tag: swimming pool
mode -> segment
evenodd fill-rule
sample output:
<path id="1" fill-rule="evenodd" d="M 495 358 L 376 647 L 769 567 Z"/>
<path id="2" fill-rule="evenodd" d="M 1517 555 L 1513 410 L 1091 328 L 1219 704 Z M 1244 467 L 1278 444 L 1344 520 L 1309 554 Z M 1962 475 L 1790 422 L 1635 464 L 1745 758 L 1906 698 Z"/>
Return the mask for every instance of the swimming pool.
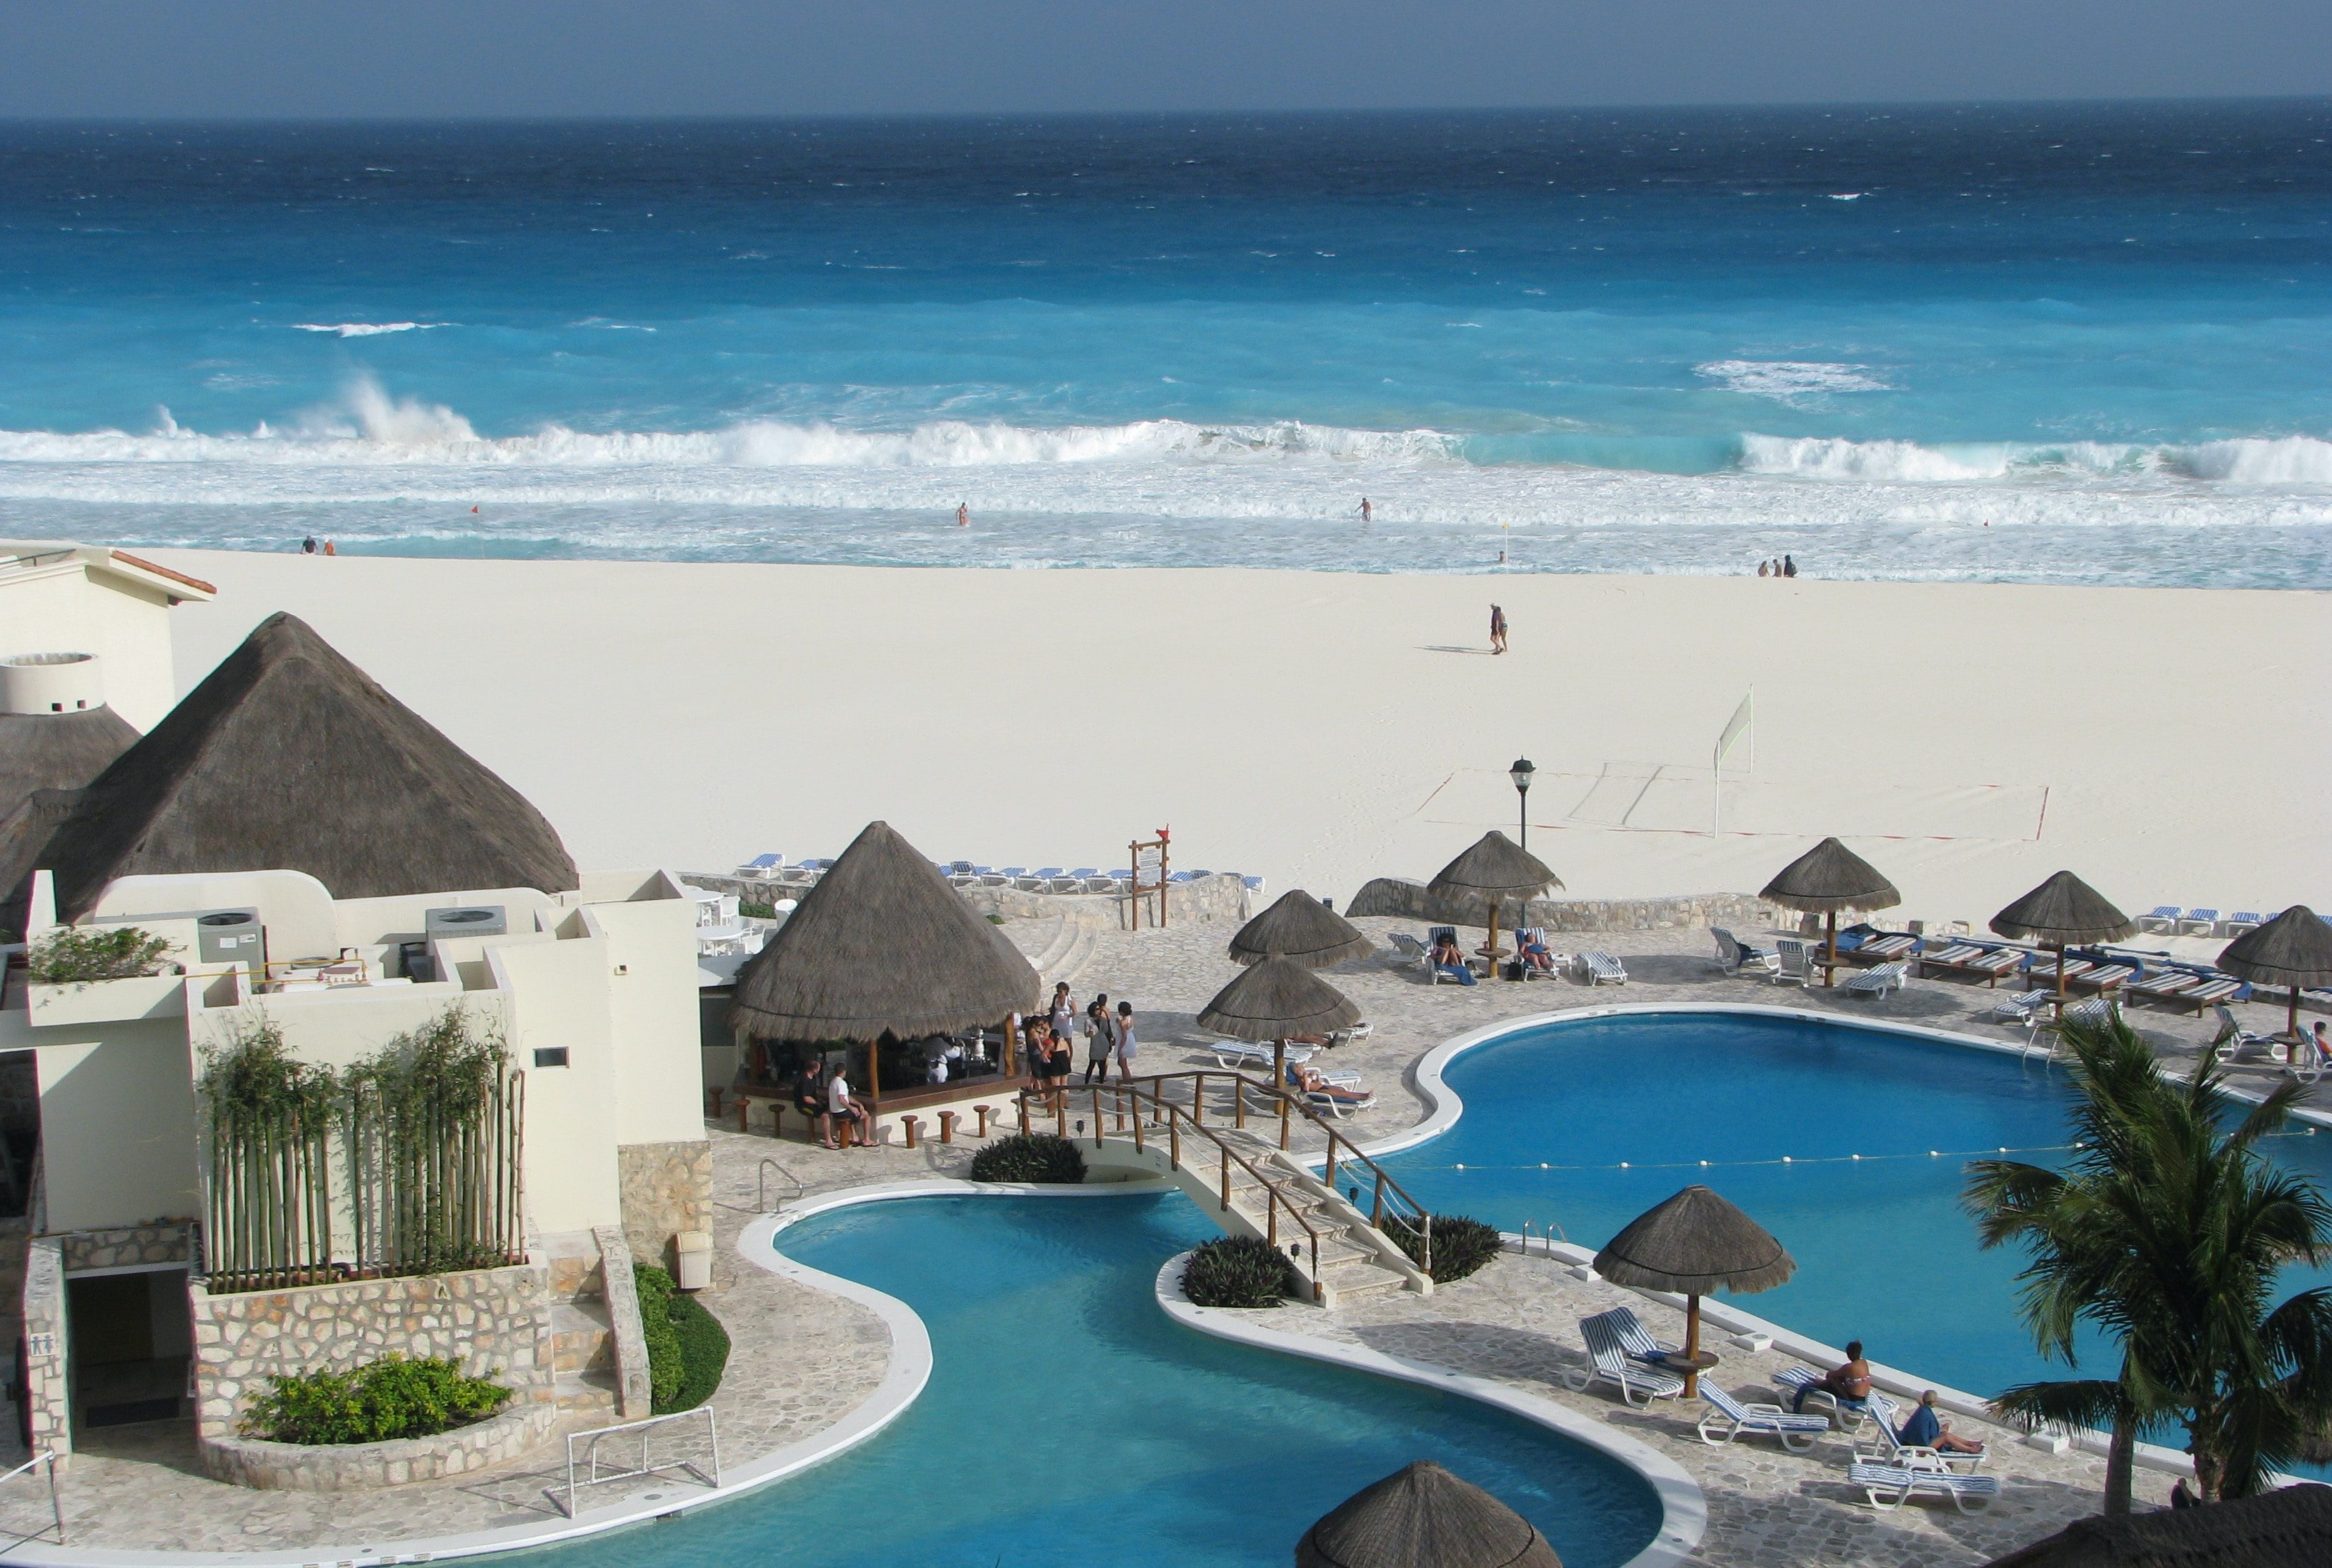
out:
<path id="1" fill-rule="evenodd" d="M 1454 1056 L 1441 1078 L 1463 1100 L 1463 1114 L 1448 1131 L 1382 1162 L 1435 1211 L 1469 1214 L 1512 1231 L 1558 1224 L 1569 1240 L 1591 1248 L 1680 1186 L 1704 1181 L 1760 1220 L 1798 1259 L 1797 1277 L 1770 1292 L 1733 1299 L 1744 1309 L 1834 1344 L 1862 1337 L 1873 1358 L 1979 1394 L 2065 1371 L 2040 1359 L 2015 1312 L 2016 1250 L 1983 1251 L 1958 1201 L 1966 1162 L 2008 1147 L 2036 1164 L 2062 1162 L 2070 1093 L 2063 1068 L 1894 1031 L 1800 1018 L 1725 1013 L 1644 1012 L 1555 1021 L 1519 1029 Z M 2332 1189 L 2332 1135 L 2279 1138 L 2274 1157 Z M 2280 1282 L 2284 1294 L 2332 1276 L 2294 1268 Z"/>
<path id="2" fill-rule="evenodd" d="M 724 1567 L 772 1555 L 806 1568 L 890 1560 L 929 1568 L 1085 1568 L 1103 1561 L 1211 1568 L 1279 1568 L 1311 1522 L 1361 1487 L 1418 1458 L 1434 1458 L 1496 1495 L 1541 1528 L 1570 1568 L 1618 1568 L 1652 1541 L 1662 1521 L 1657 1494 L 1617 1458 L 1462 1398 L 1206 1338 L 1174 1324 L 1157 1306 L 1152 1282 L 1161 1262 L 1218 1232 L 1180 1193 L 1103 1199 L 928 1197 L 837 1209 L 800 1221 L 777 1238 L 788 1257 L 894 1296 L 922 1317 L 932 1340 L 932 1376 L 917 1401 L 874 1439 L 790 1481 L 657 1527 L 655 1553 L 661 1568 Z M 618 1535 L 560 1548 L 561 1568 L 631 1568 L 639 1544 Z"/>

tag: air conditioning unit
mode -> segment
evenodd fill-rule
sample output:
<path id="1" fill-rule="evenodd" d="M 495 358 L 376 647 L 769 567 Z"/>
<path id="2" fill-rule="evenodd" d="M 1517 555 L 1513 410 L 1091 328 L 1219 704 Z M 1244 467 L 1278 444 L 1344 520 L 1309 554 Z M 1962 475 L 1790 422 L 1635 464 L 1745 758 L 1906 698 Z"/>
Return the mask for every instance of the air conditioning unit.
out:
<path id="1" fill-rule="evenodd" d="M 431 941 L 459 937 L 500 935 L 507 932 L 506 913 L 503 906 L 470 906 L 428 910 L 425 915 L 425 937 Z"/>
<path id="2" fill-rule="evenodd" d="M 197 960 L 205 968 L 241 965 L 255 972 L 263 972 L 265 961 L 264 929 L 256 907 L 198 912 L 194 917 L 197 938 Z"/>

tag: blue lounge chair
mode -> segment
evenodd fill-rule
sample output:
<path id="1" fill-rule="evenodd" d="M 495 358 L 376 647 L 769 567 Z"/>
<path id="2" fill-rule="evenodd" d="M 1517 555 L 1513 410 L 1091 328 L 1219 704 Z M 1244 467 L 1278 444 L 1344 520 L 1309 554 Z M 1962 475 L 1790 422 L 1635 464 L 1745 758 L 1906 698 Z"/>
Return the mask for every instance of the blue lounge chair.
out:
<path id="1" fill-rule="evenodd" d="M 1983 1512 L 2001 1492 L 1999 1477 L 1890 1466 L 1858 1461 L 1849 1465 L 1848 1484 L 1863 1488 L 1872 1507 L 1889 1512 L 1917 1496 L 1948 1496 L 1962 1513 Z"/>
<path id="2" fill-rule="evenodd" d="M 2214 908 L 2189 908 L 2178 921 L 2178 932 L 2183 934 L 2210 935 L 2215 931 L 2220 912 Z M 2189 930 L 2197 926 L 2200 930 Z"/>
<path id="3" fill-rule="evenodd" d="M 2161 905 L 2138 917 L 2136 923 L 2140 930 L 2163 934 L 2175 934 L 2182 906 L 2174 905 Z"/>

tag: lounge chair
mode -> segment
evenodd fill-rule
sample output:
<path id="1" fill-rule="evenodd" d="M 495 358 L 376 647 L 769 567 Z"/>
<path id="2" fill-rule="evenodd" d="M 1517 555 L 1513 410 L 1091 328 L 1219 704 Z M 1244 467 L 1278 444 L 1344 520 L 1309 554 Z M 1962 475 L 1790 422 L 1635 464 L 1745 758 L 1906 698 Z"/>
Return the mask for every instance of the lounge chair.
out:
<path id="1" fill-rule="evenodd" d="M 2223 1063 L 2235 1061 L 2251 1049 L 2262 1049 L 2278 1064 L 2287 1063 L 2289 1056 L 2287 1045 L 2280 1039 L 2244 1029 L 2228 1007 L 2222 1003 L 2215 1006 L 2213 1010 L 2219 1019 L 2220 1028 L 2213 1042 L 2213 1049 L 2217 1060 Z"/>
<path id="2" fill-rule="evenodd" d="M 1773 1403 L 1745 1403 L 1732 1397 L 1705 1374 L 1699 1381 L 1699 1394 L 1710 1408 L 1702 1416 L 1696 1429 L 1704 1442 L 1711 1446 L 1728 1444 L 1743 1434 L 1773 1435 L 1791 1452 L 1805 1452 L 1813 1448 L 1816 1437 L 1830 1431 L 1830 1422 L 1827 1416 L 1794 1414 Z"/>
<path id="3" fill-rule="evenodd" d="M 1213 1055 L 1219 1066 L 1226 1070 L 1260 1068 L 1267 1074 L 1276 1061 L 1273 1045 L 1223 1038 L 1207 1042 L 1203 1047 Z M 1317 1052 L 1317 1047 L 1290 1043 L 1286 1047 L 1285 1060 L 1291 1064 L 1307 1061 Z"/>
<path id="4" fill-rule="evenodd" d="M 2174 905 L 2161 905 L 2138 917 L 2136 923 L 2141 931 L 2165 934 L 2175 934 L 2182 906 Z"/>
<path id="5" fill-rule="evenodd" d="M 2032 990 L 1996 1002 L 1991 1010 L 1991 1018 L 1996 1022 L 2017 1026 L 2029 1026 L 2032 1021 L 2036 1013 L 2045 1007 L 2052 992 L 2043 988 Z"/>
<path id="6" fill-rule="evenodd" d="M 2226 918 L 2223 928 L 2229 937 L 2238 936 L 2266 923 L 2264 919 L 2258 912 L 2235 912 Z"/>
<path id="7" fill-rule="evenodd" d="M 2071 955 L 2036 957 L 2028 968 L 2026 979 L 2033 984 L 2056 985 L 2061 965 L 2065 981 L 2069 985 L 2098 967 L 2090 961 Z"/>
<path id="8" fill-rule="evenodd" d="M 1627 984 L 1628 975 L 1623 964 L 1614 954 L 1598 951 L 1584 951 L 1576 956 L 1592 986 L 1607 982 Z"/>
<path id="9" fill-rule="evenodd" d="M 2069 983 L 2102 994 L 2115 990 L 2142 975 L 2142 966 L 2136 964 L 2124 962 L 2099 963 L 2086 972 L 2073 977 Z"/>
<path id="10" fill-rule="evenodd" d="M 1785 938 L 1777 942 L 1776 962 L 1771 976 L 1776 983 L 1792 982 L 1803 986 L 1809 981 L 1811 970 L 1809 944 L 1800 940 Z"/>
<path id="11" fill-rule="evenodd" d="M 774 878 L 785 863 L 782 854 L 766 853 L 758 856 L 739 867 L 739 876 L 763 879 Z"/>
<path id="12" fill-rule="evenodd" d="M 1841 1397 L 1826 1389 L 1818 1387 L 1825 1374 L 1813 1367 L 1801 1365 L 1785 1370 L 1774 1378 L 1775 1386 L 1789 1393 L 1806 1389 L 1805 1400 L 1821 1400 L 1840 1420 L 1841 1429 L 1850 1432 L 1859 1430 L 1861 1423 L 1871 1420 L 1890 1421 L 1895 1418 L 1896 1405 L 1887 1396 L 1875 1391 L 1861 1399 Z M 1845 1418 L 1853 1417 L 1853 1424 L 1849 1426 Z"/>
<path id="13" fill-rule="evenodd" d="M 1565 962 L 1565 955 L 1553 951 L 1543 927 L 1524 928 L 1516 933 L 1516 961 L 1519 965 L 1519 972 L 1524 981 L 1553 980 L 1559 975 Z M 1531 939 L 1549 950 L 1550 966 L 1543 970 L 1528 960 L 1522 951 Z"/>
<path id="14" fill-rule="evenodd" d="M 1859 1435 L 1853 1441 L 1855 1461 L 1916 1469 L 1971 1472 L 1981 1468 L 1988 1454 L 1982 1448 L 1969 1454 L 1925 1446 L 1905 1445 L 1898 1439 L 1891 1410 L 1888 1419 L 1875 1422 L 1876 1433 L 1868 1440 L 1867 1453 L 1865 1440 Z"/>
<path id="15" fill-rule="evenodd" d="M 1889 961 L 1904 958 L 1916 951 L 1921 940 L 1906 933 L 1884 932 L 1867 938 L 1853 950 L 1857 961 L 1868 961 L 1875 963 Z"/>
<path id="16" fill-rule="evenodd" d="M 1413 935 L 1404 932 L 1391 932 L 1388 937 L 1396 967 L 1426 962 L 1429 952 L 1428 946 Z"/>
<path id="17" fill-rule="evenodd" d="M 1716 945 L 1719 963 L 1725 972 L 1737 974 L 1746 972 L 1773 974 L 1778 964 L 1777 955 L 1741 942 L 1730 932 L 1722 928 L 1712 928 L 1712 934 Z"/>
<path id="18" fill-rule="evenodd" d="M 1923 955 L 1919 961 L 1922 974 L 1934 968 L 1983 978 L 1988 985 L 1995 988 L 2000 979 L 2023 966 L 2031 956 L 2022 950 L 2005 947 L 1985 947 L 1972 943 L 1957 943 L 1934 955 Z"/>
<path id="19" fill-rule="evenodd" d="M 1684 1378 L 1674 1372 L 1645 1363 L 1632 1357 L 1620 1341 L 1618 1325 L 1611 1321 L 1613 1314 L 1602 1314 L 1580 1320 L 1580 1331 L 1589 1356 L 1588 1369 L 1565 1371 L 1565 1382 L 1576 1391 L 1584 1391 L 1599 1382 L 1617 1385 L 1626 1404 L 1649 1406 L 1653 1400 L 1680 1396 L 1684 1387 Z"/>
<path id="20" fill-rule="evenodd" d="M 1664 1355 L 1678 1353 L 1682 1347 L 1656 1338 L 1641 1323 L 1630 1306 L 1622 1305 L 1608 1310 L 1600 1315 L 1609 1322 L 1624 1349 L 1637 1360 L 1656 1363 Z"/>
<path id="21" fill-rule="evenodd" d="M 2184 1000 L 2184 994 L 2202 983 L 2203 976 L 2194 971 L 2180 969 L 2166 969 L 2139 976 L 2127 982 L 2124 989 L 2126 995 L 2165 1000 Z"/>
<path id="22" fill-rule="evenodd" d="M 2302 1036 L 2289 1049 L 2285 1067 L 2302 1086 L 2313 1085 L 2321 1080 L 2327 1067 L 2332 1066 L 2318 1046 L 2311 1033 L 2303 1032 Z"/>
<path id="23" fill-rule="evenodd" d="M 1863 1488 L 1872 1506 L 1886 1512 L 1897 1508 L 1916 1496 L 1949 1496 L 1961 1513 L 1983 1512 L 2001 1492 L 2000 1477 L 1989 1475 L 1969 1475 L 1937 1469 L 1921 1469 L 1858 1461 L 1849 1464 L 1848 1484 Z"/>
<path id="24" fill-rule="evenodd" d="M 1445 937 L 1453 943 L 1457 941 L 1456 928 L 1452 926 L 1437 926 L 1429 929 L 1424 961 L 1432 983 L 1437 985 L 1446 980 L 1451 983 L 1463 984 L 1471 983 L 1470 979 L 1461 980 L 1458 975 L 1445 973 L 1443 967 L 1432 961 L 1432 951 L 1441 943 Z M 1471 973 L 1470 967 L 1466 965 L 1469 978 Z"/>
<path id="25" fill-rule="evenodd" d="M 2250 988 L 2247 982 L 2214 972 L 2176 999 L 2195 1004 L 2196 1016 L 2200 1017 L 2203 1007 L 2220 1004 L 2231 1000 L 2245 1000 L 2250 999 Z"/>
<path id="26" fill-rule="evenodd" d="M 1882 963 L 1857 972 L 1841 984 L 1840 990 L 1845 994 L 1868 995 L 1882 999 L 1888 989 L 1901 990 L 1907 975 L 1908 962 L 1899 961 Z"/>
<path id="27" fill-rule="evenodd" d="M 2178 922 L 2178 932 L 2182 934 L 2210 935 L 2216 930 L 2220 912 L 2214 908 L 2189 908 Z"/>

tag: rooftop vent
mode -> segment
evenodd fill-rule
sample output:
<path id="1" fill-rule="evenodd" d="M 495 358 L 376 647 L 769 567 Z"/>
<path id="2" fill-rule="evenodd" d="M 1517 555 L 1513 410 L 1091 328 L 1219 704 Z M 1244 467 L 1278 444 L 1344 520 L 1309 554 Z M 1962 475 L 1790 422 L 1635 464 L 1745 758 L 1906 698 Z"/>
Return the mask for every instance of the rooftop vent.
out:
<path id="1" fill-rule="evenodd" d="M 0 713 L 21 715 L 72 712 L 104 707 L 104 700 L 99 659 L 93 655 L 73 652 L 50 652 L 0 657 Z"/>
<path id="2" fill-rule="evenodd" d="M 425 936 L 429 939 L 499 935 L 507 933 L 506 912 L 502 906 L 471 906 L 429 910 L 425 915 Z"/>

